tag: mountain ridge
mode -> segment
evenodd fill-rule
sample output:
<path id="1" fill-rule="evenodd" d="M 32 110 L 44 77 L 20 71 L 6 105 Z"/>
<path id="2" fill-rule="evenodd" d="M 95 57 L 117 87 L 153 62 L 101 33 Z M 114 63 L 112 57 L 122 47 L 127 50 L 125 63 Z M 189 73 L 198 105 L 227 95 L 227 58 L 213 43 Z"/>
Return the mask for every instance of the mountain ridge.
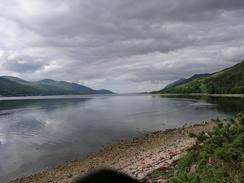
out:
<path id="1" fill-rule="evenodd" d="M 211 74 L 205 73 L 207 74 L 196 74 L 189 78 L 174 84 L 174 82 L 170 84 L 163 89 L 158 91 L 150 92 L 153 93 L 199 93 L 220 94 L 240 94 L 244 93 L 244 61 L 241 61 L 241 62 L 231 67 L 223 69 L 223 70 L 215 72 Z"/>
<path id="2" fill-rule="evenodd" d="M 56 95 L 65 95 L 72 94 L 76 95 L 89 94 L 112 94 L 113 92 L 109 90 L 104 89 L 96 90 L 83 85 L 78 84 L 65 81 L 58 81 L 50 79 L 45 79 L 37 81 L 27 81 L 17 77 L 9 76 L 0 76 L 0 96 L 35 96 Z"/>

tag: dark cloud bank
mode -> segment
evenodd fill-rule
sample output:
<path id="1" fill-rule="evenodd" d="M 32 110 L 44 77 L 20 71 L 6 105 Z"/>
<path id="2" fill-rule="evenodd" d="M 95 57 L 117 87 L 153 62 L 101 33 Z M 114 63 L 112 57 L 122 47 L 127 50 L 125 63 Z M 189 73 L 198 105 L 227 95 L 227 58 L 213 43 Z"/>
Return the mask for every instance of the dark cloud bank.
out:
<path id="1" fill-rule="evenodd" d="M 187 77 L 196 73 L 212 72 L 232 65 L 244 59 L 244 20 L 244 0 L 238 0 L 155 0 L 151 1 L 145 0 L 56 0 L 9 0 L 0 2 L 0 75 L 13 75 L 32 80 L 44 78 L 48 78 L 78 82 L 96 88 L 107 88 L 117 92 L 148 91 L 158 89 L 180 77 Z"/>

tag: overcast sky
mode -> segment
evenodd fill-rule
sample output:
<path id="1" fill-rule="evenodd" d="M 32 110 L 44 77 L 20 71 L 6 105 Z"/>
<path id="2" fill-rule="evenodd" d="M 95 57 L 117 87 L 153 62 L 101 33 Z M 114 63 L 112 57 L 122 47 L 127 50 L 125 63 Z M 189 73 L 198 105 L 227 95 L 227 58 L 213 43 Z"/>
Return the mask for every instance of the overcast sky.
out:
<path id="1" fill-rule="evenodd" d="M 116 92 L 129 92 L 148 91 L 160 89 L 167 84 L 182 77 L 188 77 L 196 73 L 213 72 L 235 64 L 244 59 L 244 0 L 0 0 L 0 75 L 11 75 L 20 77 L 27 80 L 36 80 L 47 78 L 77 82 L 98 89 L 103 88 L 110 89 Z"/>

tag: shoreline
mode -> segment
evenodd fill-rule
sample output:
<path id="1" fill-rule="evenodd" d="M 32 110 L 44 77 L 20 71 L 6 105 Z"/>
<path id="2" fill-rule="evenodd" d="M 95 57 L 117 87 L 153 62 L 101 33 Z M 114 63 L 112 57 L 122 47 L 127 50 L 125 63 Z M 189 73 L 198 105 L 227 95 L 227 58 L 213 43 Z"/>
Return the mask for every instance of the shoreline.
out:
<path id="1" fill-rule="evenodd" d="M 134 95 L 143 95 L 162 96 L 202 96 L 221 97 L 229 97 L 244 98 L 244 94 L 217 94 L 199 93 L 133 93 L 129 94 L 94 94 L 86 95 L 88 94 L 80 95 L 56 95 L 38 96 L 0 96 L 0 101 L 13 100 L 31 100 L 52 99 L 72 99 L 89 97 L 94 96 L 115 96 Z"/>
<path id="2" fill-rule="evenodd" d="M 195 143 L 195 139 L 189 137 L 189 133 L 193 133 L 197 134 L 203 131 L 207 131 L 211 130 L 214 124 L 213 122 L 204 122 L 199 124 L 195 124 L 190 126 L 149 133 L 136 138 L 118 141 L 111 145 L 89 155 L 85 158 L 80 160 L 71 161 L 55 168 L 47 169 L 33 175 L 16 179 L 9 182 L 10 183 L 33 183 L 31 182 L 40 183 L 48 182 L 57 183 L 69 183 L 88 172 L 94 170 L 101 168 L 111 168 L 127 174 L 140 180 L 146 177 L 151 172 L 159 168 L 166 168 L 171 166 L 174 162 L 178 160 L 181 154 Z"/>
<path id="3" fill-rule="evenodd" d="M 244 94 L 216 94 L 200 93 L 155 93 L 150 95 L 163 96 L 203 96 L 218 97 L 233 97 L 240 98 L 244 98 Z"/>

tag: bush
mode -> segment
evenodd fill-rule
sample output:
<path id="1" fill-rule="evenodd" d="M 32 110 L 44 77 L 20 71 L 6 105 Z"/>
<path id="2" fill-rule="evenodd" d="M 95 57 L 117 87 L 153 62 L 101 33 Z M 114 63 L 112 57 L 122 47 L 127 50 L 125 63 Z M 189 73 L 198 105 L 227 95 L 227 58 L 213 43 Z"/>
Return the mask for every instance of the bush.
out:
<path id="1" fill-rule="evenodd" d="M 244 182 L 244 114 L 239 114 L 234 118 L 228 119 L 221 121 L 216 119 L 216 125 L 211 133 L 207 133 L 203 132 L 197 136 L 197 142 L 179 161 L 177 165 L 174 169 L 171 177 L 168 182 L 171 183 L 236 183 L 240 183 Z M 193 172 L 189 171 L 194 164 L 196 166 L 196 170 Z"/>

